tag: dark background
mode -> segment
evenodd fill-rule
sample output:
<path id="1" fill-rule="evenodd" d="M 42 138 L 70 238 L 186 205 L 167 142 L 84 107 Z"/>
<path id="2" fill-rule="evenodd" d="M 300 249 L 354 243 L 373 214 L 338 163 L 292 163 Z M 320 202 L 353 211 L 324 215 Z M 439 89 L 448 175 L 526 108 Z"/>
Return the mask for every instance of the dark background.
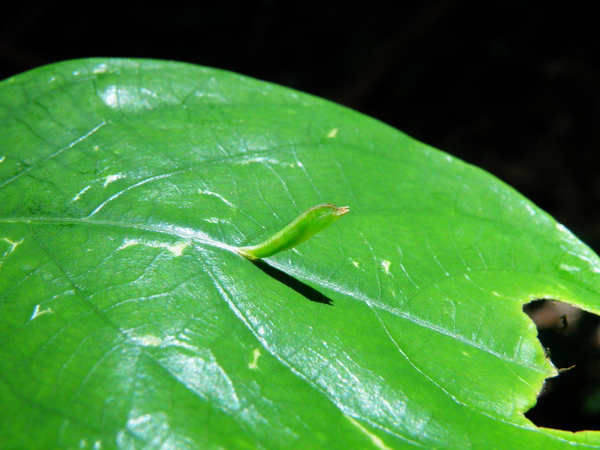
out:
<path id="1" fill-rule="evenodd" d="M 97 3 L 53 0 L 5 4 L 0 19 L 0 79 L 55 61 L 94 56 L 114 56 L 171 59 L 226 69 L 308 92 L 343 104 L 381 120 L 418 139 L 483 168 L 507 182 L 557 218 L 596 251 L 600 251 L 600 146 L 600 35 L 595 2 L 507 0 L 370 1 L 366 2 L 318 1 L 198 1 L 192 6 L 175 2 L 104 1 Z M 558 378 L 573 388 L 553 387 L 542 400 L 543 411 L 531 415 L 538 424 L 567 429 L 600 428 L 600 333 L 596 315 L 580 321 L 588 331 L 577 341 L 562 339 L 566 344 L 555 343 L 556 337 L 581 333 L 576 328 L 568 333 L 560 331 L 561 324 L 549 328 L 552 358 L 558 367 L 578 366 Z"/>

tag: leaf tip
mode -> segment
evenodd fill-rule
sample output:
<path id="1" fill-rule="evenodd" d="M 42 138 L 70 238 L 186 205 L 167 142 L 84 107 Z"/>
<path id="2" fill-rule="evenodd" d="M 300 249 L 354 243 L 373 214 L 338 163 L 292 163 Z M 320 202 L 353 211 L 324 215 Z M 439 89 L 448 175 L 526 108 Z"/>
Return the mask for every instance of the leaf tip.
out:
<path id="1" fill-rule="evenodd" d="M 350 210 L 348 206 L 344 206 L 342 207 L 335 207 L 337 208 L 336 213 L 338 216 L 342 216 L 349 212 Z"/>

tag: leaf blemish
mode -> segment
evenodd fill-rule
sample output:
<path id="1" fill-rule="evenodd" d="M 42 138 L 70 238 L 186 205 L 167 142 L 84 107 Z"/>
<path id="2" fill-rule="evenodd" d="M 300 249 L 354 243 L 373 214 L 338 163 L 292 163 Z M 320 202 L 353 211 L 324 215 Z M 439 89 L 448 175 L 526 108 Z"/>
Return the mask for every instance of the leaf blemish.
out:
<path id="1" fill-rule="evenodd" d="M 2 253 L 0 253 L 0 268 L 2 268 L 4 261 L 5 258 L 9 255 L 14 252 L 17 247 L 25 240 L 23 238 L 21 241 L 15 242 L 7 238 L 2 238 L 0 241 L 4 241 L 10 245 L 10 248 Z"/>
<path id="2" fill-rule="evenodd" d="M 338 132 L 338 128 L 334 128 L 327 134 L 327 138 L 335 138 L 337 136 Z"/>
<path id="3" fill-rule="evenodd" d="M 255 158 L 251 158 L 245 159 L 239 162 L 236 163 L 242 165 L 247 165 L 253 163 L 260 163 L 277 165 L 280 164 L 280 161 L 276 159 L 272 158 L 264 157 L 253 157 Z"/>
<path id="4" fill-rule="evenodd" d="M 180 243 L 170 246 L 166 246 L 165 248 L 170 251 L 173 255 L 177 257 L 182 255 L 184 250 L 189 246 L 189 243 L 181 242 Z"/>
<path id="5" fill-rule="evenodd" d="M 121 173 L 118 174 L 110 175 L 109 175 L 104 178 L 104 185 L 103 185 L 105 188 L 111 183 L 120 179 L 125 178 L 125 175 Z"/>
<path id="6" fill-rule="evenodd" d="M 0 157 L 0 163 L 4 162 L 6 158 L 7 157 L 4 156 Z"/>
<path id="7" fill-rule="evenodd" d="M 252 361 L 248 364 L 248 366 L 251 370 L 255 370 L 258 369 L 257 361 L 261 355 L 259 348 L 255 348 L 252 353 L 252 357 L 253 357 Z"/>
<path id="8" fill-rule="evenodd" d="M 78 201 L 84 193 L 88 191 L 91 187 L 91 185 L 88 185 L 77 193 L 73 198 L 71 201 L 72 202 Z"/>
<path id="9" fill-rule="evenodd" d="M 354 267 L 358 268 L 360 264 L 359 262 L 355 261 L 352 260 L 351 262 Z"/>
<path id="10" fill-rule="evenodd" d="M 41 310 L 40 306 L 42 305 L 38 304 L 37 304 L 34 309 L 33 313 L 29 319 L 29 321 L 31 321 L 44 314 L 52 314 L 55 312 L 50 308 L 44 310 Z"/>
<path id="11" fill-rule="evenodd" d="M 391 263 L 390 261 L 384 260 L 381 263 L 382 267 L 383 267 L 386 274 L 389 274 L 389 270 Z"/>
<path id="12" fill-rule="evenodd" d="M 23 239 L 19 241 L 15 242 L 7 238 L 0 239 L 10 245 L 10 247 L 2 256 L 4 257 L 14 252 L 19 245 L 25 240 Z"/>

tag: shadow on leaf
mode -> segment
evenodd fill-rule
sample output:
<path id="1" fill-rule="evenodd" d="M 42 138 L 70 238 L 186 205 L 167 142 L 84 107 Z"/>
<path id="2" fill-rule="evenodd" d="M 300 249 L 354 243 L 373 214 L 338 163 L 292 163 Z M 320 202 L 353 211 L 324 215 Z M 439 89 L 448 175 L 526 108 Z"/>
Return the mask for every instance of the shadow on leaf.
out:
<path id="1" fill-rule="evenodd" d="M 300 281 L 292 276 L 270 265 L 262 260 L 251 261 L 257 267 L 266 274 L 290 288 L 292 289 L 312 302 L 320 303 L 332 306 L 334 301 L 317 290 Z"/>

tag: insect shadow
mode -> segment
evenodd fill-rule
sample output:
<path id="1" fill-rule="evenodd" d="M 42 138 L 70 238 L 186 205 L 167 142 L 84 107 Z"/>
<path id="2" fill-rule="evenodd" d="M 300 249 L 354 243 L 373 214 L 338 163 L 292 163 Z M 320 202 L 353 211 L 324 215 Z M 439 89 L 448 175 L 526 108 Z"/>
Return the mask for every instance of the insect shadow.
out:
<path id="1" fill-rule="evenodd" d="M 300 281 L 292 276 L 274 267 L 262 260 L 256 260 L 251 262 L 261 270 L 261 271 L 292 289 L 312 302 L 320 303 L 332 306 L 334 301 L 317 290 Z"/>

